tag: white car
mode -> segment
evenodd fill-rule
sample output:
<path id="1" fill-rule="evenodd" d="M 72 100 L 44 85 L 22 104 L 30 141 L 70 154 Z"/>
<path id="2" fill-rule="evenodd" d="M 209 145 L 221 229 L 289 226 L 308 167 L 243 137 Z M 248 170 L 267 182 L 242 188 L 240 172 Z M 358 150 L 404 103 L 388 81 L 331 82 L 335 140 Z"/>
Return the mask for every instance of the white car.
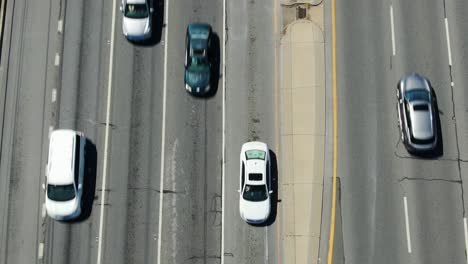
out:
<path id="1" fill-rule="evenodd" d="M 123 33 L 126 38 L 132 41 L 142 41 L 147 39 L 151 37 L 151 30 L 152 16 L 153 8 L 151 8 L 146 0 L 122 0 L 122 5 L 121 3 L 120 9 L 123 15 L 123 19 L 122 23 Z"/>
<path id="2" fill-rule="evenodd" d="M 245 221 L 252 224 L 260 224 L 265 222 L 269 218 L 271 207 L 270 196 L 273 192 L 271 189 L 271 176 L 269 151 L 268 147 L 265 143 L 257 141 L 253 141 L 243 144 L 240 155 L 240 189 L 238 190 L 240 194 L 239 207 L 241 218 Z"/>
<path id="3" fill-rule="evenodd" d="M 45 199 L 45 205 L 47 213 L 51 218 L 58 220 L 71 220 L 80 216 L 81 212 L 81 205 L 83 190 L 85 144 L 86 140 L 83 133 L 65 129 L 52 131 L 50 138 L 49 153 L 47 167 L 46 181 L 43 186 L 46 192 Z"/>

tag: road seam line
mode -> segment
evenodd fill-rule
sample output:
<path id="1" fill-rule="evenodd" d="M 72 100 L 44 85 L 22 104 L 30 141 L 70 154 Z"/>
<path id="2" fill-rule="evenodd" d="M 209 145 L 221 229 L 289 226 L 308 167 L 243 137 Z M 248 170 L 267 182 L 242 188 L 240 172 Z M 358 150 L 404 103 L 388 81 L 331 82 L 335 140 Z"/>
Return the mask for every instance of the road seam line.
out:
<path id="1" fill-rule="evenodd" d="M 281 76 L 278 69 L 278 45 L 281 49 L 280 35 L 278 32 L 278 1 L 274 1 L 273 11 L 274 35 L 274 98 L 274 109 L 275 119 L 274 117 L 275 139 L 276 163 L 278 162 L 279 152 L 280 150 L 279 129 L 278 125 L 279 121 L 279 107 L 278 96 L 279 98 L 278 83 L 279 82 L 278 73 Z M 279 214 L 279 207 L 277 203 L 276 210 L 276 253 L 277 263 L 282 263 L 281 258 L 280 239 L 281 241 L 281 226 Z M 278 176 L 276 180 L 277 191 L 276 196 L 278 200 L 279 194 L 279 188 L 280 190 Z"/>
<path id="2" fill-rule="evenodd" d="M 465 243 L 465 252 L 468 252 L 468 232 L 467 223 L 467 219 L 468 218 L 464 217 L 464 227 Z M 468 262 L 468 256 L 466 256 L 467 260 L 467 264 Z"/>
<path id="3" fill-rule="evenodd" d="M 394 24 L 394 20 L 393 7 L 394 6 L 390 5 L 390 12 L 391 28 L 392 45 L 393 56 L 397 55 L 396 54 L 395 37 Z"/>
<path id="4" fill-rule="evenodd" d="M 336 189 L 337 167 L 337 102 L 337 91 L 336 68 L 336 5 L 336 1 L 332 0 L 331 4 L 332 26 L 332 79 L 333 113 L 333 164 L 332 187 L 332 196 L 331 215 L 330 232 L 328 254 L 328 264 L 332 264 L 333 260 L 334 235 L 335 231 L 336 211 Z"/>
<path id="5" fill-rule="evenodd" d="M 404 196 L 404 203 L 405 219 L 406 231 L 407 245 L 408 249 L 408 253 L 412 253 L 411 242 L 410 232 L 409 219 L 408 213 L 407 198 L 408 197 Z"/>
<path id="6" fill-rule="evenodd" d="M 162 125 L 161 144 L 160 179 L 160 198 L 159 202 L 158 231 L 157 254 L 157 264 L 161 264 L 161 257 L 162 235 L 162 219 L 163 211 L 164 177 L 165 149 L 165 135 L 166 113 L 166 108 L 167 86 L 167 66 L 168 40 L 168 29 L 169 1 L 165 0 L 165 24 L 164 31 L 165 29 L 164 52 L 164 67 L 163 88 Z"/>
<path id="7" fill-rule="evenodd" d="M 101 196 L 99 228 L 97 260 L 97 264 L 101 264 L 102 254 L 102 245 L 104 229 L 104 224 L 105 212 L 104 208 L 106 192 L 107 161 L 108 159 L 108 150 L 110 114 L 112 87 L 113 65 L 114 46 L 115 32 L 116 3 L 116 0 L 112 0 L 112 16 L 110 48 L 109 63 L 107 94 L 106 118 L 105 127 L 104 149 L 103 158 L 103 176 L 101 188 Z"/>
<path id="8" fill-rule="evenodd" d="M 222 206 L 221 211 L 222 215 L 221 224 L 221 264 L 224 264 L 224 257 L 225 251 L 224 253 L 225 248 L 224 239 L 225 227 L 224 223 L 225 217 L 225 210 L 224 212 L 225 204 L 225 165 L 226 161 L 225 148 L 225 135 L 226 131 L 225 127 L 226 103 L 226 90 L 225 85 L 226 87 L 225 60 L 225 48 L 226 44 L 225 42 L 226 36 L 225 38 L 226 30 L 226 0 L 223 0 L 223 31 L 222 38 L 223 46 L 222 57 L 223 55 L 222 62 L 222 75 L 223 80 L 222 85 L 223 85 L 222 94 L 222 131 L 223 129 L 222 136 Z"/>
<path id="9" fill-rule="evenodd" d="M 448 50 L 449 66 L 452 66 L 452 58 L 451 54 L 450 37 L 449 32 L 448 19 L 446 18 L 444 19 L 445 23 L 446 35 Z"/>

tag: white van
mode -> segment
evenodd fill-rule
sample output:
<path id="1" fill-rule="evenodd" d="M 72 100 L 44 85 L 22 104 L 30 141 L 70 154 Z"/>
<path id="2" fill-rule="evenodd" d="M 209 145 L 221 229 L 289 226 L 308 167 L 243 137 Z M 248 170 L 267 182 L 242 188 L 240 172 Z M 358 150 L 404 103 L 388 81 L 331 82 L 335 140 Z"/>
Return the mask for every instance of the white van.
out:
<path id="1" fill-rule="evenodd" d="M 72 130 L 64 129 L 60 129 L 52 132 L 50 136 L 49 153 L 48 158 L 46 180 L 44 187 L 46 194 L 45 203 L 47 214 L 52 218 L 58 220 L 70 220 L 79 217 L 81 213 L 81 203 L 83 191 L 84 168 L 85 154 L 85 147 L 86 139 L 83 133 Z"/>

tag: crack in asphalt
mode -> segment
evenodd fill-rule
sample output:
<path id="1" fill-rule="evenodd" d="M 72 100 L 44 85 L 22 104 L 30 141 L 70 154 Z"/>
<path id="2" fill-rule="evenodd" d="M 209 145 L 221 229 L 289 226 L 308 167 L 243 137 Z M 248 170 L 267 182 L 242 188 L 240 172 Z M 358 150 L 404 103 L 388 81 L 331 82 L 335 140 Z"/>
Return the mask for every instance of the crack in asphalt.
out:
<path id="1" fill-rule="evenodd" d="M 437 178 L 427 178 L 409 177 L 403 177 L 398 180 L 400 183 L 407 180 L 408 181 L 429 181 L 427 182 L 437 181 L 451 183 L 460 184 L 461 186 L 462 182 L 461 180 L 452 180 Z"/>
<path id="2" fill-rule="evenodd" d="M 187 260 L 191 260 L 206 259 L 204 260 L 209 259 L 219 259 L 222 257 L 220 256 L 212 255 L 210 256 L 193 256 L 187 259 Z"/>

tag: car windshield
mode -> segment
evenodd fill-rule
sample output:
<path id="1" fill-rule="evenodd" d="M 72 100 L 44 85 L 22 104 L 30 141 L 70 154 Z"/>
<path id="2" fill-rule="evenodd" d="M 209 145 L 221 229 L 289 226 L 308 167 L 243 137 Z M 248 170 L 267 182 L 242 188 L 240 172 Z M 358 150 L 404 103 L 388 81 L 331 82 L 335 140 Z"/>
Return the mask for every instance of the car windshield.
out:
<path id="1" fill-rule="evenodd" d="M 245 154 L 246 154 L 246 159 L 248 160 L 252 159 L 256 159 L 265 160 L 266 152 L 261 150 L 247 150 Z"/>
<path id="2" fill-rule="evenodd" d="M 411 101 L 421 100 L 422 101 L 429 101 L 429 93 L 424 89 L 415 89 L 417 90 L 412 90 L 405 92 L 405 96 L 406 100 Z"/>
<path id="3" fill-rule="evenodd" d="M 244 189 L 243 196 L 244 199 L 250 201 L 263 201 L 267 199 L 268 198 L 266 189 L 266 185 L 246 185 Z"/>
<path id="4" fill-rule="evenodd" d="M 68 201 L 74 198 L 75 198 L 75 192 L 73 184 L 65 185 L 56 185 L 48 184 L 47 189 L 47 195 L 49 199 L 56 201 Z"/>
<path id="5" fill-rule="evenodd" d="M 130 18 L 136 18 L 136 19 L 140 18 L 144 18 L 148 17 L 148 10 L 146 4 L 127 4 L 125 7 L 124 16 Z"/>

